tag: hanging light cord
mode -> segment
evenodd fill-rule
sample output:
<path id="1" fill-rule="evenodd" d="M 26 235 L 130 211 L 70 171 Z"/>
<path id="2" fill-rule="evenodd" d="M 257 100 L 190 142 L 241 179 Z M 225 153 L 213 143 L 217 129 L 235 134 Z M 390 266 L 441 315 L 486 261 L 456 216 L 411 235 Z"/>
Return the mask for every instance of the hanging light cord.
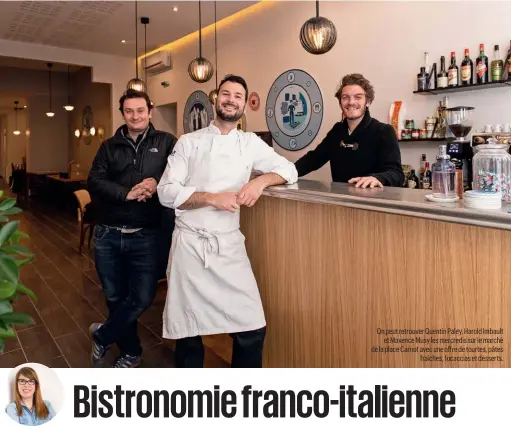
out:
<path id="1" fill-rule="evenodd" d="M 70 65 L 68 65 L 68 105 L 71 105 L 70 96 Z"/>
<path id="2" fill-rule="evenodd" d="M 199 58 L 202 58 L 202 45 L 201 28 L 201 4 L 200 0 L 199 1 Z"/>
<path id="3" fill-rule="evenodd" d="M 51 94 L 52 90 L 51 81 L 51 65 L 49 65 L 49 99 L 50 112 L 52 112 L 52 98 Z"/>
<path id="4" fill-rule="evenodd" d="M 145 48 L 144 61 L 147 61 L 147 24 L 144 24 L 145 40 Z M 144 67 L 144 71 L 145 77 L 144 75 L 144 80 L 146 83 L 147 85 L 147 67 Z"/>
<path id="5" fill-rule="evenodd" d="M 316 17 L 319 17 L 319 0 L 316 0 Z"/>
<path id="6" fill-rule="evenodd" d="M 217 57 L 218 59 L 217 50 L 217 4 L 216 0 L 215 0 L 214 4 L 215 8 L 214 12 L 215 20 L 215 76 L 216 84 L 215 89 L 218 90 L 218 62 Z"/>
<path id="7" fill-rule="evenodd" d="M 135 0 L 135 28 L 136 32 L 135 55 L 136 78 L 138 79 L 138 61 L 137 57 L 138 51 L 138 20 L 137 22 L 138 16 L 138 8 L 137 1 Z"/>

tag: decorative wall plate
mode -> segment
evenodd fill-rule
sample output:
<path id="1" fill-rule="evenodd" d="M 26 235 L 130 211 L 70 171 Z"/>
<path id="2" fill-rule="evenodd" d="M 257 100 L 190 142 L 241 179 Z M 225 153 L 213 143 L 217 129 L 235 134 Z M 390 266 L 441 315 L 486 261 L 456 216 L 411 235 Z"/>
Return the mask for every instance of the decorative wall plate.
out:
<path id="1" fill-rule="evenodd" d="M 214 119 L 214 114 L 212 105 L 207 94 L 202 91 L 194 91 L 189 97 L 185 105 L 183 116 L 183 129 L 184 133 L 189 133 L 209 126 L 210 122 Z"/>
<path id="2" fill-rule="evenodd" d="M 249 96 L 248 101 L 249 107 L 254 111 L 255 111 L 259 110 L 260 104 L 260 99 L 259 95 L 255 92 L 252 92 Z"/>
<path id="3" fill-rule="evenodd" d="M 297 151 L 305 148 L 313 141 L 319 131 L 323 116 L 323 102 L 321 92 L 315 80 L 307 73 L 301 70 L 293 69 L 285 72 L 276 79 L 269 92 L 266 104 L 266 122 L 275 142 L 284 149 L 291 151 Z"/>

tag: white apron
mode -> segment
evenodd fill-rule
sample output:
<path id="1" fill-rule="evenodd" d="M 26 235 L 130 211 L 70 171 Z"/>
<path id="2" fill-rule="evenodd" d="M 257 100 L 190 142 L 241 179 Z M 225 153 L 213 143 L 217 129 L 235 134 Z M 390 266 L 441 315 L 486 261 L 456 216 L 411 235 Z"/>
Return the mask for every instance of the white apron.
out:
<path id="1" fill-rule="evenodd" d="M 245 238 L 239 229 L 239 211 L 234 213 L 208 208 L 187 211 L 183 216 L 177 217 L 167 271 L 168 286 L 167 297 L 163 317 L 163 338 L 176 339 L 201 335 L 232 333 L 258 329 L 266 325 L 261 299 L 257 285 L 245 247 Z M 211 151 L 204 153 L 189 166 L 189 172 L 193 174 L 193 181 L 198 191 L 213 192 L 237 191 L 249 180 L 252 169 L 252 162 L 243 152 L 239 140 L 235 136 L 219 136 L 219 138 L 231 138 L 222 143 L 214 142 Z"/>

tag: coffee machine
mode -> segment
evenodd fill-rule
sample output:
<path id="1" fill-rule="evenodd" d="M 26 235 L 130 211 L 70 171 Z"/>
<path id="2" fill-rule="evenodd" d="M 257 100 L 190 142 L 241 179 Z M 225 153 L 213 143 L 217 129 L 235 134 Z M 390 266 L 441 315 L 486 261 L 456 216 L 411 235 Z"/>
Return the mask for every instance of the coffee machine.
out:
<path id="1" fill-rule="evenodd" d="M 447 108 L 447 123 L 451 132 L 455 137 L 455 139 L 446 143 L 447 147 L 447 153 L 457 169 L 463 169 L 463 187 L 465 191 L 472 189 L 472 161 L 474 153 L 470 139 L 468 136 L 472 128 L 473 124 L 472 115 L 474 107 L 462 106 Z"/>

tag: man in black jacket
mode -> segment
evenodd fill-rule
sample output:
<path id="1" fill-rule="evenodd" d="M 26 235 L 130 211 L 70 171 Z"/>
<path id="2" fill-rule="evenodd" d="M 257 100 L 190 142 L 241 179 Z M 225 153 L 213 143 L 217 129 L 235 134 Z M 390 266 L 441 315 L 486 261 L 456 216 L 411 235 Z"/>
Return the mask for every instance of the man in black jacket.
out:
<path id="1" fill-rule="evenodd" d="M 300 177 L 318 169 L 329 161 L 333 181 L 353 184 L 357 187 L 369 188 L 388 186 L 402 186 L 404 182 L 404 175 L 401 164 L 400 150 L 395 132 L 392 126 L 378 121 L 370 116 L 368 107 L 374 99 L 374 90 L 369 81 L 359 74 L 352 74 L 344 77 L 340 87 L 336 94 L 345 119 L 335 124 L 324 139 L 314 150 L 310 151 L 295 163 Z"/>
<path id="2" fill-rule="evenodd" d="M 171 134 L 155 130 L 150 122 L 152 105 L 147 94 L 129 89 L 120 99 L 120 110 L 126 123 L 117 130 L 114 136 L 100 146 L 89 173 L 88 185 L 97 218 L 94 243 L 96 268 L 106 297 L 109 314 L 105 323 L 93 323 L 90 328 L 91 337 L 93 341 L 91 359 L 93 366 L 102 366 L 109 346 L 115 342 L 121 351 L 114 368 L 131 368 L 140 366 L 142 350 L 137 330 L 137 319 L 152 303 L 155 297 L 158 279 L 159 240 L 162 230 L 162 215 L 170 216 L 159 202 L 156 189 L 176 140 Z"/>

